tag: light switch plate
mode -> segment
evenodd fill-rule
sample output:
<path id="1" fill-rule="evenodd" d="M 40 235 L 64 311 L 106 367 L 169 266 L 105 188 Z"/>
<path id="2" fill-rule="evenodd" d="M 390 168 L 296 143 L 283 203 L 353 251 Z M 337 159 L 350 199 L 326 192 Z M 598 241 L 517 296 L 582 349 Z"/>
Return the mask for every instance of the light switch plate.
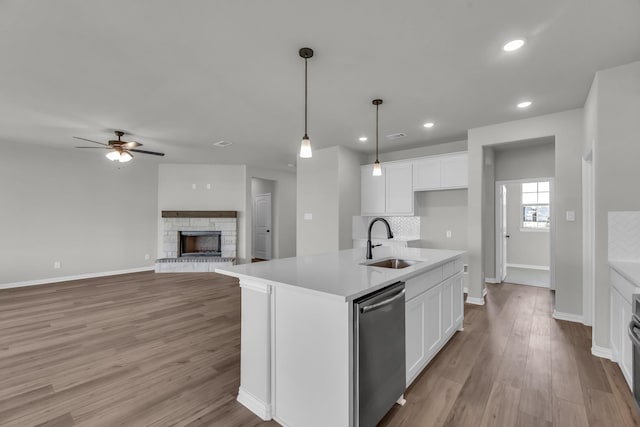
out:
<path id="1" fill-rule="evenodd" d="M 306 220 L 312 220 L 312 213 L 304 213 L 303 217 L 305 221 Z"/>
<path id="2" fill-rule="evenodd" d="M 566 211 L 566 221 L 575 221 L 575 211 Z"/>

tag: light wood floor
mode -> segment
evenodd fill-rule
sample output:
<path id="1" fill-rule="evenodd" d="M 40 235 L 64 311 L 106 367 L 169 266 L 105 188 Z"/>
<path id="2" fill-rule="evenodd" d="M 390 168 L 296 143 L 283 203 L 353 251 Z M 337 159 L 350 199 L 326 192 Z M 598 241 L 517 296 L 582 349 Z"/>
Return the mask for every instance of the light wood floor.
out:
<path id="1" fill-rule="evenodd" d="M 239 383 L 240 295 L 236 280 L 214 274 L 167 274 L 141 273 L 0 291 L 0 426 L 123 426 L 269 426 L 234 400 Z M 394 408 L 382 422 L 382 426 L 627 426 L 640 425 L 629 391 L 616 364 L 590 355 L 590 328 L 551 319 L 552 293 L 541 288 L 508 285 L 489 285 L 486 307 L 465 305 L 465 330 L 456 335 L 406 393 L 407 405 Z"/>

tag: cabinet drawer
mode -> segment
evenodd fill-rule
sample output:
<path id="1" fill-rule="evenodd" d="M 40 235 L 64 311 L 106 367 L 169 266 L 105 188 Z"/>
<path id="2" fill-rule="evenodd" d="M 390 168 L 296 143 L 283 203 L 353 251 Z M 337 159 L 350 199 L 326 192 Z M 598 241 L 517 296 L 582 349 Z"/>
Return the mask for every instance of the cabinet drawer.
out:
<path id="1" fill-rule="evenodd" d="M 455 273 L 462 272 L 463 272 L 464 268 L 464 264 L 461 258 L 454 260 L 454 269 Z"/>
<path id="2" fill-rule="evenodd" d="M 455 270 L 455 263 L 456 262 L 452 261 L 443 265 L 443 278 L 445 279 L 450 277 L 454 275 L 456 271 Z"/>
<path id="3" fill-rule="evenodd" d="M 408 301 L 443 281 L 443 270 L 441 266 L 434 269 L 413 278 L 406 280 L 405 285 L 405 299 Z"/>

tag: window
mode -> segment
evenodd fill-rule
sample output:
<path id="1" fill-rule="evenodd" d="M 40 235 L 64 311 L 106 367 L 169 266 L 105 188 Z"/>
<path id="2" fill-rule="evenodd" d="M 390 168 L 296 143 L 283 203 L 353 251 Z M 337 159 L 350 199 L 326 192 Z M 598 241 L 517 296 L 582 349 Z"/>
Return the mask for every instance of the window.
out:
<path id="1" fill-rule="evenodd" d="M 535 230 L 544 231 L 548 231 L 550 226 L 550 188 L 548 180 L 547 181 L 535 182 L 522 183 L 522 199 L 521 210 L 522 214 L 521 221 L 521 228 L 528 231 Z"/>

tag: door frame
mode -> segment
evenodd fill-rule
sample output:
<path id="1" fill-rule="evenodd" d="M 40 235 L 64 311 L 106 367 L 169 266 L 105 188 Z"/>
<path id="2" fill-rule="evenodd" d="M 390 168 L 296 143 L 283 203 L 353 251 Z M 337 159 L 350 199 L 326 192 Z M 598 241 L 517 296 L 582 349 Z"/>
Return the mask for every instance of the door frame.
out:
<path id="1" fill-rule="evenodd" d="M 595 265 L 595 224 L 594 220 L 595 208 L 594 165 L 593 146 L 591 146 L 587 154 L 582 159 L 582 199 L 583 221 L 582 227 L 583 245 L 582 259 L 583 263 L 582 269 L 583 277 L 583 324 L 590 326 L 593 324 L 594 308 L 594 291 L 595 285 L 594 281 L 595 275 L 594 269 Z"/>
<path id="2" fill-rule="evenodd" d="M 502 237 L 501 214 L 501 207 L 499 204 L 501 198 L 498 193 L 502 185 L 513 184 L 536 181 L 549 181 L 550 185 L 550 216 L 552 219 L 549 231 L 549 262 L 549 289 L 555 290 L 555 224 L 558 219 L 555 214 L 555 181 L 554 177 L 540 177 L 536 178 L 532 178 L 495 181 L 495 204 L 494 208 L 495 226 L 495 269 L 497 277 L 501 266 L 503 246 L 502 241 Z"/>

